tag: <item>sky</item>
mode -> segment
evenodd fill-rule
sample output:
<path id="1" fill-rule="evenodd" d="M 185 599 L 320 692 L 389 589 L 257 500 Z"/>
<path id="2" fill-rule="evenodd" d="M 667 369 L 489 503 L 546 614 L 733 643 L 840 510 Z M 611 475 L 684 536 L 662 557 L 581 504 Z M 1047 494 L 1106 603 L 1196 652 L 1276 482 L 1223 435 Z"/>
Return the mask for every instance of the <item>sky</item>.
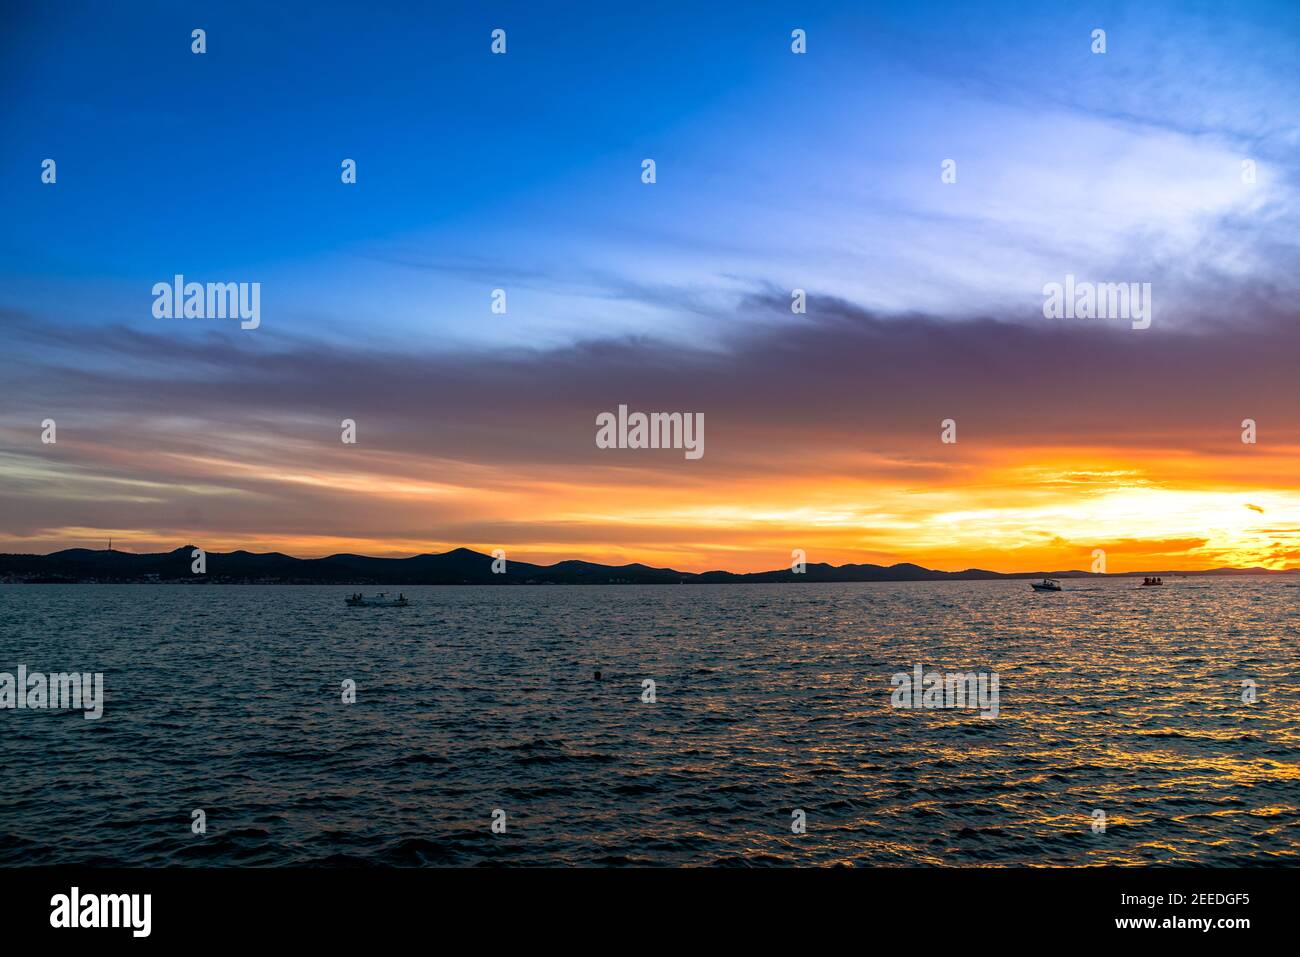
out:
<path id="1" fill-rule="evenodd" d="M 636 561 L 694 571 L 784 568 L 801 548 L 810 560 L 1024 571 L 1089 567 L 1102 548 L 1110 571 L 1300 565 L 1300 248 L 1300 9 L 1291 3 L 978 4 L 957 3 L 537 4 L 16 4 L 0 11 L 0 551 L 42 553 L 68 547 L 171 548 L 406 555 L 466 546 L 529 561 Z M 706 453 L 597 447 L 596 416 L 618 408 L 703 414 Z M 259 327 L 216 318 L 157 318 L 152 288 L 180 273 L 193 282 L 260 282 Z M 1044 287 L 1066 281 L 1151 283 L 1151 321 L 1045 317 Z M 193 29 L 206 30 L 206 53 L 191 52 Z M 791 52 L 793 29 L 806 30 L 806 53 Z M 793 289 L 806 291 L 806 313 L 791 312 Z M 341 442 L 343 419 L 356 421 L 356 443 Z M 356 161 L 356 183 L 341 182 L 343 160 Z M 506 53 L 491 52 L 496 28 L 506 30 Z M 56 160 L 56 182 L 42 182 L 43 160 Z M 655 160 L 656 182 L 642 182 L 643 159 Z"/>

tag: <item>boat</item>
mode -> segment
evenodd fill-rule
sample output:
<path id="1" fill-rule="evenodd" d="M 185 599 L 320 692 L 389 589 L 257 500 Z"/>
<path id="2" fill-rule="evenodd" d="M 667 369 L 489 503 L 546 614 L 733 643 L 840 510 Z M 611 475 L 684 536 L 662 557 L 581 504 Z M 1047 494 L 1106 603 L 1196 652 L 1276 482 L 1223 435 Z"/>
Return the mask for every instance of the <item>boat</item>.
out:
<path id="1" fill-rule="evenodd" d="M 1054 591 L 1058 592 L 1062 590 L 1059 581 L 1045 577 L 1041 582 L 1031 582 L 1031 587 L 1036 591 Z"/>
<path id="2" fill-rule="evenodd" d="M 346 597 L 346 604 L 350 607 L 407 607 L 410 603 L 403 593 L 395 597 L 385 593 L 379 593 L 374 596 L 368 596 L 359 593 Z"/>
<path id="3" fill-rule="evenodd" d="M 1163 581 L 1161 577 L 1145 577 L 1141 587 L 1159 586 L 1163 585 Z"/>

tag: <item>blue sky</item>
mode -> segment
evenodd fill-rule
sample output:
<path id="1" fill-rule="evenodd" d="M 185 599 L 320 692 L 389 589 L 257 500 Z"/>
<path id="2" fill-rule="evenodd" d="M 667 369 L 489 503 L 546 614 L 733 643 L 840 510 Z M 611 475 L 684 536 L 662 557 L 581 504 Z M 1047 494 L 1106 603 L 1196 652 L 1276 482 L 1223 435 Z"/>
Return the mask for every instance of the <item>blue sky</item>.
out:
<path id="1" fill-rule="evenodd" d="M 969 526 L 959 553 L 931 561 L 999 566 L 1020 541 L 1073 541 L 1096 527 L 1127 541 L 1133 515 L 1193 516 L 1149 533 L 1151 562 L 1300 561 L 1299 403 L 1292 358 L 1300 344 L 1300 9 L 1293 3 L 971 4 L 967 3 L 523 4 L 18 4 L 4 5 L 0 50 L 0 548 L 42 550 L 114 537 L 142 548 L 199 539 L 318 553 L 505 542 L 539 557 L 632 557 L 696 568 L 782 565 L 793 535 L 826 528 L 841 560 L 924 559 L 954 539 L 953 514 Z M 622 403 L 706 413 L 710 453 L 697 463 L 595 453 L 592 417 Z M 1096 282 L 1151 282 L 1155 322 L 1142 334 L 1045 320 L 1042 287 L 1070 275 Z M 261 282 L 261 327 L 153 318 L 151 287 L 179 272 L 192 281 Z M 1238 429 L 1244 415 L 1259 415 L 1271 458 L 1241 467 Z M 1122 500 L 1100 518 L 1075 496 L 1075 475 L 1092 476 Z M 966 445 L 935 450 L 935 423 L 960 410 Z M 1041 475 L 1057 494 L 1029 518 L 999 509 L 1032 505 Z M 60 420 L 59 446 L 39 445 L 36 427 L 48 415 Z M 342 417 L 361 422 L 362 445 L 339 447 Z M 1233 515 L 1218 538 L 1198 538 L 1222 508 Z M 790 314 L 792 288 L 808 290 L 808 315 Z M 490 32 L 507 29 L 508 54 L 491 55 Z M 42 159 L 58 161 L 58 184 L 40 183 Z M 358 184 L 340 183 L 342 159 L 357 160 Z M 489 311 L 493 288 L 508 292 L 508 314 Z M 807 30 L 808 53 L 790 53 L 793 28 Z M 1157 486 L 1172 497 L 1157 511 L 1142 496 Z M 190 53 L 193 28 L 207 30 L 207 53 Z M 658 183 L 640 182 L 642 159 L 656 160 Z M 1107 53 L 1090 52 L 1092 29 L 1106 30 Z M 940 181 L 944 159 L 957 162 L 957 182 Z M 1242 161 L 1257 163 L 1256 182 L 1242 182 Z M 1022 567 L 1057 558 L 1037 550 Z M 1194 449 L 1200 472 L 1180 471 Z"/>
<path id="2" fill-rule="evenodd" d="M 136 322 L 151 283 L 170 276 L 263 281 L 269 335 L 413 343 L 423 348 L 546 347 L 603 336 L 650 335 L 711 347 L 748 294 L 797 286 L 885 311 L 955 314 L 1032 311 L 1044 282 L 1067 270 L 1169 276 L 1165 295 L 1202 302 L 1203 258 L 1222 271 L 1284 283 L 1289 270 L 1258 242 L 1260 230 L 1295 224 L 1299 23 L 1293 4 L 1239 5 L 1229 21 L 1209 5 L 966 5 L 757 4 L 737 13 L 696 3 L 650 12 L 594 5 L 404 5 L 385 11 L 323 5 L 307 16 L 256 5 L 129 4 L 111 12 L 101 5 L 29 6 L 12 15 L 6 48 L 1 246 L 10 305 L 40 312 L 57 307 L 68 322 Z M 486 311 L 492 287 L 511 295 L 508 324 Z M 39 184 L 39 161 L 49 155 L 60 163 L 57 189 Z M 809 30 L 809 54 L 792 56 L 787 35 L 795 25 Z M 1259 182 L 1249 189 L 1238 178 L 1241 157 L 1259 161 Z M 208 30 L 208 53 L 193 56 L 188 34 L 195 25 Z M 489 55 L 489 31 L 508 29 L 508 55 Z M 338 182 L 343 157 L 360 164 L 355 188 Z M 659 183 L 639 183 L 641 158 L 656 158 Z M 1107 29 L 1108 53 L 1091 55 L 1089 32 Z M 939 162 L 957 160 L 958 184 L 940 184 Z"/>

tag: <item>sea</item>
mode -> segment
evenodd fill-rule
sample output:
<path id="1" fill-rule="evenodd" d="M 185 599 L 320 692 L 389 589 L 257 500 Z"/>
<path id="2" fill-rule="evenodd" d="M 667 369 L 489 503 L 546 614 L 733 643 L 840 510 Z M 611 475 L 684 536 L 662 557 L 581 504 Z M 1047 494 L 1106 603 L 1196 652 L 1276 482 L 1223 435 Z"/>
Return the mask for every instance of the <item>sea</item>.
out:
<path id="1" fill-rule="evenodd" d="M 0 866 L 827 866 L 1271 865 L 1300 863 L 1300 587 L 1284 577 L 1168 578 L 1155 589 L 1131 579 L 1067 580 L 1061 593 L 1033 593 L 1027 581 L 751 585 L 410 587 L 408 608 L 346 608 L 352 586 L 0 585 L 0 673 L 102 673 L 103 716 L 47 708 L 0 709 Z M 996 716 L 940 693 L 929 707 L 900 691 L 900 677 L 923 674 L 996 677 Z"/>

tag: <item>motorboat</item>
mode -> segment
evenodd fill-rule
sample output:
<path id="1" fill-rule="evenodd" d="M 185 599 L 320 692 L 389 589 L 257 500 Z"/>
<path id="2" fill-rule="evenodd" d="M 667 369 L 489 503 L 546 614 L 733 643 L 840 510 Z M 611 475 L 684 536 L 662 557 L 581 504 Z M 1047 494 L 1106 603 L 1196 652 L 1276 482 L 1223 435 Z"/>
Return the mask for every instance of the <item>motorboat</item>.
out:
<path id="1" fill-rule="evenodd" d="M 1058 592 L 1062 590 L 1059 581 L 1045 577 L 1041 582 L 1031 582 L 1031 587 L 1036 591 L 1053 591 Z"/>
<path id="2" fill-rule="evenodd" d="M 403 593 L 395 597 L 387 593 L 379 593 L 373 596 L 368 596 L 359 593 L 346 597 L 346 604 L 350 607 L 407 607 L 410 603 Z"/>

